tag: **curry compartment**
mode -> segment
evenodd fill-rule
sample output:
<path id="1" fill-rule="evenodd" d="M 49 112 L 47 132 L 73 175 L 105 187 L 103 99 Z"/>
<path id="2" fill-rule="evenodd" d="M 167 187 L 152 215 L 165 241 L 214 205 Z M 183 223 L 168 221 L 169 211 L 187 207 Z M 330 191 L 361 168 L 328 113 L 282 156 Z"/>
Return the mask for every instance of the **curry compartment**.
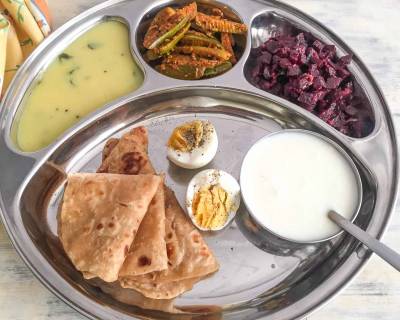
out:
<path id="1" fill-rule="evenodd" d="M 236 13 L 227 6 L 214 1 L 172 2 L 163 7 L 157 7 L 146 14 L 138 26 L 136 39 L 137 45 L 146 62 L 159 72 L 169 77 L 186 80 L 195 80 L 217 76 L 230 70 L 240 59 L 245 49 L 247 34 L 247 27 Z"/>
<path id="2" fill-rule="evenodd" d="M 46 147 L 54 141 L 72 126 L 93 112 L 109 103 L 129 94 L 137 90 L 143 83 L 144 75 L 131 52 L 128 26 L 120 20 L 114 19 L 102 19 L 80 34 L 72 41 L 55 50 L 57 54 L 47 60 L 51 62 L 41 70 L 30 84 L 20 104 L 17 117 L 13 124 L 13 139 L 20 149 L 25 152 L 34 152 Z"/>

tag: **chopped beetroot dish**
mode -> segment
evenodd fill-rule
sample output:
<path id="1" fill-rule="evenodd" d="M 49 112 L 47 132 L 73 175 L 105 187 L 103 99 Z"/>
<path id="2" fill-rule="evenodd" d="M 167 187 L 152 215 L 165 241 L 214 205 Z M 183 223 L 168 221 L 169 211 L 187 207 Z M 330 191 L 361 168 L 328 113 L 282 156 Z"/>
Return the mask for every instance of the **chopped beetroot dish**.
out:
<path id="1" fill-rule="evenodd" d="M 285 35 L 280 35 L 271 38 L 257 48 L 252 49 L 251 56 L 253 60 L 251 69 L 248 75 L 249 81 L 259 88 L 289 100 L 312 112 L 324 121 L 344 134 L 355 137 L 363 137 L 369 134 L 373 128 L 372 112 L 355 93 L 353 78 L 347 67 L 353 57 L 349 55 L 338 58 L 335 46 L 324 44 L 309 33 L 301 32 L 295 36 Z"/>

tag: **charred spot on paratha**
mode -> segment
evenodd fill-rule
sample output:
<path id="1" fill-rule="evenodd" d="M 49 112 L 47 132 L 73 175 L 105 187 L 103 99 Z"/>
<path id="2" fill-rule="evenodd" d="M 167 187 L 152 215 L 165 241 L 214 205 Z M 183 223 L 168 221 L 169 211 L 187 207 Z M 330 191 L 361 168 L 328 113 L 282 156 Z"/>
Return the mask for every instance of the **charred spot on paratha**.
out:
<path id="1" fill-rule="evenodd" d="M 118 205 L 125 207 L 128 207 L 128 204 L 120 202 L 118 202 Z"/>
<path id="2" fill-rule="evenodd" d="M 138 265 L 141 267 L 147 266 L 151 265 L 151 259 L 148 257 L 144 255 L 140 257 L 139 257 L 138 261 Z"/>
<path id="3" fill-rule="evenodd" d="M 170 243 L 167 243 L 166 246 L 168 259 L 169 259 L 173 256 L 175 252 L 174 247 L 174 245 Z"/>
<path id="4" fill-rule="evenodd" d="M 146 165 L 147 161 L 139 152 L 134 151 L 124 154 L 121 159 L 123 163 L 123 172 L 126 174 L 138 174 L 145 165 Z"/>

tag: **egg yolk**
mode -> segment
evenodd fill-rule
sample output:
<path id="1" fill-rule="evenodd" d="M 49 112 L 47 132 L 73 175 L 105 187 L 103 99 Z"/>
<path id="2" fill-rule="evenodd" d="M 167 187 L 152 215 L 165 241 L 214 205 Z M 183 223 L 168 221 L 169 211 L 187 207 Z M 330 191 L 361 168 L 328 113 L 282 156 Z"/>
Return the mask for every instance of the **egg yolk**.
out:
<path id="1" fill-rule="evenodd" d="M 226 222 L 228 218 L 228 214 L 230 210 L 231 205 L 231 201 L 229 195 L 223 188 L 218 185 L 209 185 L 201 187 L 194 197 L 192 205 L 193 213 L 196 221 L 198 225 L 204 228 L 210 229 L 214 229 L 223 226 Z"/>
<path id="2" fill-rule="evenodd" d="M 203 132 L 204 130 L 202 121 L 196 120 L 195 121 L 189 122 L 175 128 L 168 142 L 168 146 L 176 150 L 183 152 L 189 152 L 194 149 L 199 147 L 202 141 L 203 137 Z"/>

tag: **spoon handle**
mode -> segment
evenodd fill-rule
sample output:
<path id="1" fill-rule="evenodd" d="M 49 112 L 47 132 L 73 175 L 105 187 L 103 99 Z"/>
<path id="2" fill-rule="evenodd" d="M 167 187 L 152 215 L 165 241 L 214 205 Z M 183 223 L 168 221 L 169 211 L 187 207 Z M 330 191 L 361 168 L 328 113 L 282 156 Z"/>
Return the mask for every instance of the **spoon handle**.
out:
<path id="1" fill-rule="evenodd" d="M 372 237 L 367 233 L 334 211 L 330 211 L 328 214 L 329 218 L 341 227 L 346 231 L 364 244 L 370 249 L 391 265 L 400 272 L 400 255 L 396 252 L 381 242 L 376 239 Z"/>

